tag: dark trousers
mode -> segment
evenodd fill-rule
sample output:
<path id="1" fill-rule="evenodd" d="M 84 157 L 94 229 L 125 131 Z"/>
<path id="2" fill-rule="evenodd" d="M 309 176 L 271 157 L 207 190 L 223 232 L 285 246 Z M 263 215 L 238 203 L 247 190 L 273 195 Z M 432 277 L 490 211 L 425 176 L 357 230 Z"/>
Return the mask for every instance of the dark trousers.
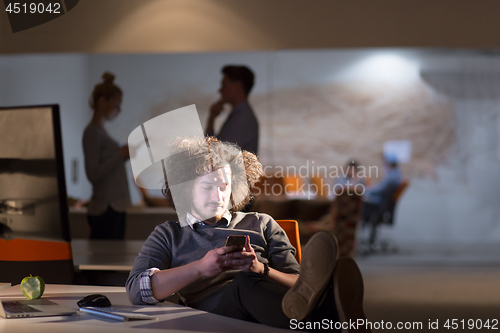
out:
<path id="1" fill-rule="evenodd" d="M 125 233 L 125 227 L 126 213 L 122 212 L 117 212 L 109 206 L 107 210 L 103 215 L 95 216 L 87 215 L 87 219 L 91 229 L 90 239 L 124 239 Z"/>
<path id="2" fill-rule="evenodd" d="M 381 216 L 381 205 L 373 203 L 365 202 L 363 210 L 363 227 L 368 226 L 370 227 L 370 231 L 369 242 L 370 245 L 374 245 L 376 239 L 377 233 L 377 229 L 380 222 Z"/>
<path id="3" fill-rule="evenodd" d="M 270 279 L 260 274 L 251 272 L 240 272 L 235 277 L 230 287 L 222 297 L 213 313 L 233 318 L 264 324 L 270 326 L 287 329 L 291 329 L 291 321 L 284 313 L 282 309 L 282 299 L 289 289 L 274 282 Z M 333 292 L 333 283 L 324 291 L 324 297 L 310 315 L 303 321 L 320 321 L 324 319 L 328 319 L 334 322 L 339 321 L 336 309 Z"/>

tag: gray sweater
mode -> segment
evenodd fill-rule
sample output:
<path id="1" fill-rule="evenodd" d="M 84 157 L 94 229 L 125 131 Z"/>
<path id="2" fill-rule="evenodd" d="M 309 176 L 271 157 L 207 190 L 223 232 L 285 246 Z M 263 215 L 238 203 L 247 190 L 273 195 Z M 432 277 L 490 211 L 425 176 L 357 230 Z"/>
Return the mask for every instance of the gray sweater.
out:
<path id="1" fill-rule="evenodd" d="M 237 212 L 232 214 L 231 222 L 227 225 L 225 219 L 212 225 L 200 225 L 193 230 L 190 226 L 183 227 L 177 222 L 166 222 L 157 226 L 145 242 L 136 260 L 126 283 L 126 289 L 132 304 L 144 304 L 140 291 L 140 281 L 141 273 L 150 268 L 157 268 L 161 270 L 182 266 L 202 258 L 210 250 L 224 246 L 228 235 L 249 235 L 251 244 L 260 262 L 269 263 L 270 267 L 285 273 L 299 274 L 299 265 L 294 256 L 296 251 L 283 230 L 272 217 L 266 214 Z M 238 270 L 230 270 L 213 277 L 200 279 L 180 290 L 179 294 L 186 305 L 209 312 L 213 311 L 217 304 Z"/>

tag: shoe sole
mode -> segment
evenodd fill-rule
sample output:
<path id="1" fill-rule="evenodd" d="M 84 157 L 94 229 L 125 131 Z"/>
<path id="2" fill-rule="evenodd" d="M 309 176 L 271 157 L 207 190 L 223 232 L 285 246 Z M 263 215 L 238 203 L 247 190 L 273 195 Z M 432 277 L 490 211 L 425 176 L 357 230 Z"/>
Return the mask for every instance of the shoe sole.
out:
<path id="1" fill-rule="evenodd" d="M 282 308 L 286 316 L 291 319 L 302 320 L 309 314 L 316 305 L 326 287 L 331 280 L 334 272 L 339 251 L 337 241 L 334 236 L 327 232 L 318 232 L 308 242 L 304 249 L 300 267 L 300 274 L 298 280 L 285 295 L 282 301 Z"/>
<path id="2" fill-rule="evenodd" d="M 337 260 L 336 268 L 333 277 L 334 295 L 338 314 L 341 322 L 357 321 L 359 319 L 367 320 L 363 309 L 363 303 L 364 287 L 361 273 L 355 261 L 350 257 L 342 257 Z M 372 331 L 363 326 L 355 332 L 370 332 Z"/>

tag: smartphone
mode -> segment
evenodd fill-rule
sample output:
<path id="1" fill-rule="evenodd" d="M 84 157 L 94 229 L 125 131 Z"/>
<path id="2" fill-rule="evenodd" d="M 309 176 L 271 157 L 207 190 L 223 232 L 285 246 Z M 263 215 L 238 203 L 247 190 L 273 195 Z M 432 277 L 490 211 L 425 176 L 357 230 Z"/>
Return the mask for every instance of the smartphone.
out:
<path id="1" fill-rule="evenodd" d="M 234 251 L 242 251 L 245 245 L 246 240 L 246 236 L 244 235 L 231 235 L 227 237 L 227 238 L 225 246 L 231 246 L 236 245 L 237 247 L 238 248 Z"/>

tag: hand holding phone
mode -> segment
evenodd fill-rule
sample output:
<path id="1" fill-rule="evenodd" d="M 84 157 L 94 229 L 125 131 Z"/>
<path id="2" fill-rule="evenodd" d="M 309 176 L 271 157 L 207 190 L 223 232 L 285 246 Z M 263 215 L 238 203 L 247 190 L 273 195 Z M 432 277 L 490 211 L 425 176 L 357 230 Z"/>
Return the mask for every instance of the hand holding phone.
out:
<path id="1" fill-rule="evenodd" d="M 237 248 L 233 251 L 236 251 L 241 252 L 245 246 L 246 238 L 246 236 L 244 235 L 231 235 L 227 237 L 225 246 L 237 246 Z"/>
<path id="2" fill-rule="evenodd" d="M 236 246 L 236 249 L 226 254 L 228 259 L 225 263 L 229 267 L 233 269 L 237 269 L 255 272 L 258 273 L 262 272 L 264 268 L 263 264 L 259 262 L 256 255 L 254 250 L 251 246 L 250 241 L 250 237 L 246 235 L 230 235 L 226 241 L 226 246 Z"/>

